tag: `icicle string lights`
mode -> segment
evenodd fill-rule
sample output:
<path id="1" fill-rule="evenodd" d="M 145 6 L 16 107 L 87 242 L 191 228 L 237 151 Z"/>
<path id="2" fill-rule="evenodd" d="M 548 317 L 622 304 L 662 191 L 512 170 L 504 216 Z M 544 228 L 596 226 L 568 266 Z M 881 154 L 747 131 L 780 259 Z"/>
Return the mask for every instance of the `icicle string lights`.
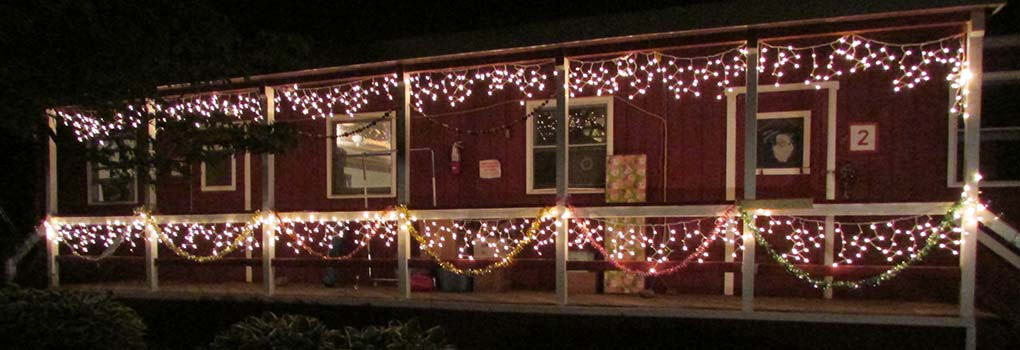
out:
<path id="1" fill-rule="evenodd" d="M 377 213 L 375 217 L 367 216 L 363 219 L 349 220 L 342 220 L 311 215 L 304 219 L 290 218 L 280 219 L 274 212 L 273 217 L 277 218 L 276 233 L 281 234 L 290 239 L 286 243 L 286 247 L 293 250 L 295 254 L 306 253 L 325 260 L 347 260 L 352 258 L 362 251 L 375 239 L 381 239 L 386 247 L 393 247 L 396 243 L 396 221 L 392 220 Z M 343 244 L 348 238 L 354 247 L 342 252 Z"/>
<path id="2" fill-rule="evenodd" d="M 740 226 L 734 214 L 734 208 L 730 208 L 722 216 L 696 219 L 690 221 L 657 225 L 633 225 L 625 223 L 613 223 L 605 220 L 575 219 L 571 233 L 575 228 L 578 232 L 571 244 L 581 250 L 586 244 L 592 247 L 619 270 L 643 276 L 659 276 L 672 274 L 687 267 L 691 262 L 703 263 L 709 256 L 708 247 L 727 232 L 737 232 Z M 634 247 L 648 255 L 644 260 L 652 265 L 646 269 L 637 269 L 627 265 L 628 258 L 634 256 L 635 252 Z M 702 223 L 712 221 L 714 226 L 707 235 L 701 231 Z M 688 254 L 681 261 L 671 260 L 673 253 L 682 252 Z M 603 243 L 609 243 L 616 248 L 613 252 L 606 249 Z M 697 242 L 692 250 L 688 243 L 689 239 Z M 674 264 L 664 269 L 659 266 L 668 263 Z"/>
<path id="3" fill-rule="evenodd" d="M 290 110 L 308 116 L 312 119 L 327 119 L 339 114 L 345 114 L 352 117 L 369 105 L 372 98 L 384 96 L 389 100 L 393 101 L 393 91 L 399 84 L 399 79 L 395 73 L 383 76 L 369 78 L 330 86 L 310 88 L 301 88 L 296 84 L 289 87 L 280 88 L 275 96 L 276 106 L 276 112 L 280 112 L 284 101 Z"/>
<path id="4" fill-rule="evenodd" d="M 572 60 L 570 79 L 571 97 L 592 92 L 598 96 L 609 94 L 625 93 L 629 99 L 646 94 L 657 81 L 661 82 L 675 99 L 680 99 L 684 95 L 700 97 L 705 90 L 713 92 L 717 100 L 721 100 L 724 94 L 745 69 L 746 47 L 743 45 L 709 55 L 694 57 L 682 57 L 656 52 L 633 53 L 605 60 L 592 61 Z"/>
<path id="5" fill-rule="evenodd" d="M 426 104 L 433 102 L 442 102 L 448 104 L 451 108 L 463 103 L 471 96 L 476 88 L 483 88 L 488 97 L 507 89 L 513 91 L 525 98 L 533 98 L 535 94 L 545 90 L 546 85 L 549 81 L 549 75 L 543 72 L 541 64 L 524 65 L 516 64 L 504 64 L 485 67 L 465 69 L 414 73 L 409 76 L 409 83 L 412 106 L 418 111 L 424 113 Z"/>
<path id="6" fill-rule="evenodd" d="M 826 43 L 807 46 L 778 45 L 762 42 L 757 67 L 763 77 L 771 77 L 773 85 L 794 80 L 820 88 L 819 83 L 863 71 L 874 70 L 890 72 L 893 76 L 891 83 L 893 92 L 910 89 L 933 79 L 932 69 L 947 69 L 945 78 L 955 91 L 956 99 L 951 111 L 959 114 L 965 109 L 966 83 L 970 76 L 966 62 L 965 40 L 963 33 L 925 42 L 899 44 L 880 41 L 852 33 Z M 604 60 L 572 60 L 569 83 L 571 96 L 616 94 L 632 99 L 647 93 L 657 84 L 663 84 L 668 94 L 679 100 L 684 95 L 697 97 L 707 93 L 720 100 L 746 71 L 746 45 L 740 45 L 714 54 L 690 57 L 676 56 L 654 51 L 632 53 Z M 452 108 L 463 104 L 479 89 L 489 96 L 505 91 L 513 91 L 522 101 L 533 98 L 551 83 L 548 64 L 501 64 L 465 69 L 412 73 L 408 77 L 412 108 L 424 114 L 429 103 L 443 103 Z M 72 130 L 79 141 L 102 137 L 141 126 L 150 108 L 174 118 L 186 112 L 207 116 L 214 112 L 255 120 L 264 119 L 263 98 L 258 90 L 240 93 L 217 93 L 176 99 L 162 104 L 127 104 L 111 117 L 100 117 L 88 112 L 69 109 L 57 110 L 55 117 Z M 323 87 L 301 88 L 296 85 L 279 88 L 275 98 L 277 112 L 286 108 L 314 119 L 324 119 L 337 114 L 352 115 L 365 109 L 375 96 L 393 100 L 393 90 L 401 83 L 396 73 Z"/>
<path id="7" fill-rule="evenodd" d="M 394 246 L 399 225 L 403 223 L 422 249 L 443 268 L 459 274 L 482 275 L 512 265 L 515 258 L 530 245 L 541 256 L 540 248 L 555 242 L 555 226 L 568 225 L 568 247 L 579 249 L 591 246 L 621 271 L 648 276 L 660 276 L 674 273 L 694 262 L 700 263 L 709 260 L 709 246 L 727 234 L 740 238 L 738 221 L 743 221 L 744 232 L 753 236 L 771 258 L 796 277 L 818 288 L 858 288 L 878 285 L 894 277 L 901 271 L 925 258 L 936 249 L 944 249 L 957 254 L 963 232 L 956 222 L 965 215 L 973 215 L 985 207 L 965 194 L 960 202 L 951 207 L 939 221 L 925 215 L 871 222 L 835 222 L 834 234 L 838 235 L 840 248 L 832 267 L 857 264 L 877 256 L 894 265 L 880 275 L 857 280 L 829 281 L 811 275 L 795 264 L 811 264 L 814 252 L 820 249 L 825 236 L 819 220 L 796 217 L 772 217 L 769 212 L 760 210 L 752 214 L 740 208 L 732 208 L 720 216 L 660 224 L 631 224 L 602 219 L 571 218 L 570 210 L 560 215 L 552 207 L 542 209 L 534 219 L 471 220 L 456 222 L 419 221 L 403 206 L 385 212 L 365 213 L 362 220 L 341 220 L 310 215 L 306 218 L 279 218 L 278 214 L 256 212 L 248 222 L 235 224 L 205 224 L 160 222 L 146 212 L 139 210 L 132 222 L 115 222 L 105 225 L 69 224 L 52 218 L 46 222 L 47 231 L 53 233 L 48 239 L 64 242 L 74 254 L 90 260 L 98 260 L 112 255 L 122 240 L 133 247 L 148 234 L 157 236 L 161 242 L 180 256 L 198 262 L 215 261 L 241 247 L 256 248 L 260 246 L 254 239 L 254 230 L 264 223 L 273 223 L 278 233 L 290 239 L 287 246 L 299 254 L 304 252 L 323 259 L 338 260 L 350 259 L 375 239 L 382 239 L 387 247 Z M 482 268 L 461 269 L 435 251 L 445 245 L 457 247 L 457 259 L 474 260 L 480 251 L 485 251 L 498 261 Z M 627 262 L 631 249 L 608 251 L 607 242 L 616 247 L 636 247 L 648 255 L 644 259 L 649 268 L 637 269 Z M 355 246 L 344 254 L 334 252 L 334 242 L 350 234 Z M 793 244 L 785 252 L 777 248 L 769 241 L 779 236 Z M 107 250 L 98 255 L 89 255 L 90 248 L 103 246 Z M 194 252 L 212 245 L 212 252 L 202 256 Z M 714 223 L 707 233 L 700 230 L 710 220 Z M 687 254 L 682 260 L 675 260 L 675 253 Z M 728 241 L 740 248 L 735 238 Z"/>
<path id="8" fill-rule="evenodd" d="M 132 252 L 137 248 L 137 243 L 144 239 L 144 225 L 139 222 L 113 222 L 103 225 L 69 224 L 60 222 L 56 220 L 48 220 L 44 222 L 46 232 L 53 232 L 57 240 L 64 243 L 73 255 L 92 261 L 102 260 L 114 254 L 126 241 L 128 250 Z M 95 254 L 94 250 L 99 250 L 99 254 Z"/>
<path id="9" fill-rule="evenodd" d="M 511 227 L 504 227 L 501 234 L 499 228 L 487 229 L 484 225 L 474 234 L 469 233 L 463 236 L 469 245 L 479 241 L 481 245 L 486 245 L 498 252 L 501 248 L 506 254 L 499 258 L 498 253 L 494 254 L 498 261 L 480 268 L 471 268 L 461 269 L 451 262 L 443 259 L 434 249 L 444 244 L 445 236 L 441 234 L 434 234 L 435 222 L 430 227 L 429 223 L 425 223 L 425 234 L 420 234 L 413 224 L 418 220 L 410 214 L 404 206 L 396 208 L 400 216 L 409 219 L 406 223 L 410 235 L 416 240 L 423 251 L 439 264 L 441 268 L 460 275 L 484 275 L 509 266 L 513 264 L 515 258 L 530 244 L 538 240 L 540 236 L 545 235 L 553 231 L 549 226 L 554 222 L 558 222 L 555 209 L 550 207 L 541 209 L 535 219 L 528 219 L 523 221 L 520 228 L 524 231 L 519 239 L 509 237 Z M 456 232 L 447 230 L 453 239 L 445 244 L 457 244 L 456 240 L 458 240 Z M 463 256 L 464 252 L 463 247 L 459 247 L 458 256 Z M 491 236 L 494 241 L 486 242 L 486 236 Z M 474 260 L 473 256 L 469 256 L 469 260 Z M 502 232 L 508 235 L 503 237 Z"/>

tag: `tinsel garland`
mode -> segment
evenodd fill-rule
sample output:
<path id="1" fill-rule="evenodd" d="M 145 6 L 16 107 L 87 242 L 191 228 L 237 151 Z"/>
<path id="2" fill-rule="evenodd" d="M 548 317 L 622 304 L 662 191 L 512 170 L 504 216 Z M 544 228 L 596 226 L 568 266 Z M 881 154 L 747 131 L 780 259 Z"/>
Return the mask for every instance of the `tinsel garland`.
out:
<path id="1" fill-rule="evenodd" d="M 618 269 L 626 273 L 634 274 L 642 276 L 662 276 L 671 274 L 685 268 L 697 257 L 702 255 L 707 249 L 711 243 L 719 236 L 720 228 L 725 226 L 733 210 L 732 206 L 723 216 L 716 219 L 715 228 L 710 236 L 705 240 L 691 253 L 685 258 L 675 265 L 669 268 L 662 270 L 657 270 L 654 266 L 647 270 L 640 270 L 629 267 L 622 263 L 617 259 L 612 258 L 612 254 L 607 251 L 604 246 L 596 241 L 593 236 L 590 229 L 585 225 L 578 226 L 584 230 L 590 245 L 594 247 L 605 259 Z"/>
<path id="2" fill-rule="evenodd" d="M 549 213 L 553 210 L 553 207 L 547 207 L 540 210 L 536 219 L 532 221 L 528 229 L 525 231 L 524 236 L 509 252 L 509 253 L 497 262 L 481 268 L 460 269 L 451 262 L 441 259 L 440 256 L 429 248 L 425 237 L 418 233 L 410 221 L 406 222 L 409 233 L 413 237 L 419 242 L 420 248 L 430 256 L 441 268 L 460 275 L 472 276 L 485 275 L 495 272 L 495 271 L 512 265 L 516 256 L 528 245 L 536 239 L 536 233 L 539 229 L 545 218 L 549 217 Z M 410 214 L 405 206 L 399 206 L 395 209 L 404 217 L 411 218 Z"/>
<path id="3" fill-rule="evenodd" d="M 741 215 L 745 223 L 745 229 L 753 232 L 754 238 L 770 257 L 792 275 L 818 289 L 845 288 L 858 289 L 862 287 L 874 287 L 897 276 L 899 272 L 924 259 L 939 243 L 940 234 L 930 233 L 926 239 L 926 244 L 915 254 L 910 258 L 896 264 L 891 268 L 876 276 L 856 280 L 828 281 L 823 278 L 819 279 L 795 265 L 774 249 L 761 234 L 755 223 L 756 216 L 740 208 Z M 963 206 L 962 200 L 950 207 L 937 228 L 943 232 L 952 232 L 956 212 Z"/>
<path id="4" fill-rule="evenodd" d="M 772 259 L 792 275 L 818 289 L 845 288 L 854 289 L 877 286 L 895 277 L 905 269 L 925 259 L 938 244 L 943 235 L 953 232 L 958 212 L 967 203 L 962 200 L 949 208 L 941 221 L 926 238 L 925 245 L 908 259 L 900 262 L 878 275 L 864 279 L 831 281 L 813 276 L 790 261 L 769 244 L 756 224 L 757 216 L 741 208 L 729 209 L 725 217 L 717 219 L 716 228 L 710 237 L 681 262 L 665 270 L 636 270 L 612 258 L 602 245 L 598 244 L 587 227 L 583 227 L 590 243 L 617 268 L 624 272 L 647 276 L 656 276 L 670 274 L 685 268 L 693 258 L 703 253 L 720 232 L 720 226 L 725 226 L 729 222 L 730 213 L 735 211 L 744 222 L 745 230 L 752 232 L 756 241 Z M 394 209 L 405 221 L 409 233 L 419 244 L 421 249 L 444 269 L 457 274 L 474 276 L 487 274 L 512 265 L 519 254 L 536 239 L 542 224 L 552 217 L 554 207 L 543 208 L 525 231 L 522 239 L 499 261 L 484 267 L 464 269 L 458 268 L 454 263 L 444 260 L 428 246 L 427 238 L 420 234 L 411 222 L 415 221 L 405 206 L 399 206 Z M 146 209 L 140 209 L 135 211 L 138 218 L 135 223 L 154 233 L 164 244 L 178 255 L 189 260 L 202 263 L 220 259 L 244 245 L 246 240 L 253 236 L 255 228 L 263 221 L 264 213 L 256 211 L 249 222 L 245 223 L 241 232 L 222 249 L 206 256 L 195 255 L 179 247 L 163 231 L 158 221 Z M 350 258 L 365 246 L 361 245 L 346 255 L 335 258 L 317 252 L 306 245 L 293 234 L 287 234 L 307 252 L 325 260 L 344 260 Z M 123 241 L 123 234 L 98 257 L 87 257 L 72 249 L 72 254 L 91 260 L 97 260 L 110 256 Z M 275 213 L 271 213 L 272 217 L 279 220 Z"/>
<path id="5" fill-rule="evenodd" d="M 341 256 L 330 256 L 327 254 L 323 254 L 317 251 L 312 247 L 305 244 L 305 240 L 301 239 L 298 235 L 290 231 L 278 229 L 294 241 L 296 245 L 306 252 L 312 255 L 325 260 L 348 260 L 365 248 L 369 241 L 370 240 L 363 240 L 350 252 Z M 283 222 L 276 213 L 272 213 L 273 217 L 275 217 L 277 222 Z"/>
<path id="6" fill-rule="evenodd" d="M 238 248 L 244 245 L 245 240 L 252 236 L 254 232 L 254 228 L 261 222 L 262 213 L 258 211 L 254 213 L 252 219 L 244 225 L 242 232 L 238 235 L 221 250 L 214 251 L 211 255 L 203 256 L 195 255 L 190 253 L 176 245 L 171 238 L 165 234 L 157 221 L 147 212 L 139 209 L 136 213 L 147 228 L 153 231 L 166 246 L 180 256 L 184 258 L 195 262 L 202 263 L 218 260 L 224 257 Z"/>

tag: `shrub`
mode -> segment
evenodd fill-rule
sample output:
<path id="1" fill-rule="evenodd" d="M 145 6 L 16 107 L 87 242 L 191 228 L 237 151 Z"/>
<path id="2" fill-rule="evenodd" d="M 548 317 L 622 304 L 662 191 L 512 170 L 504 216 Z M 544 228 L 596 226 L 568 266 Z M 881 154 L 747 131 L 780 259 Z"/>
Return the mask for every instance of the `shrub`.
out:
<path id="1" fill-rule="evenodd" d="M 145 349 L 144 337 L 146 328 L 141 319 L 135 311 L 111 299 L 109 295 L 75 292 L 60 290 L 40 290 L 5 287 L 0 289 L 0 349 L 43 349 L 64 348 L 87 349 Z"/>
<path id="2" fill-rule="evenodd" d="M 210 345 L 211 350 L 231 350 L 242 349 L 246 350 L 269 349 L 283 350 L 324 349 L 336 349 L 335 340 L 338 336 L 337 332 L 327 328 L 322 322 L 315 318 L 301 315 L 286 315 L 278 316 L 272 313 L 265 313 L 261 317 L 251 316 L 233 325 L 227 330 L 219 334 Z"/>
<path id="3" fill-rule="evenodd" d="M 350 327 L 346 327 L 341 337 L 340 348 L 344 349 L 359 350 L 389 349 L 396 350 L 434 350 L 445 349 L 449 347 L 442 333 L 441 328 L 437 326 L 424 330 L 417 321 L 413 319 L 405 323 L 397 321 L 392 321 L 389 326 L 384 328 L 372 327 L 367 327 L 361 330 Z"/>

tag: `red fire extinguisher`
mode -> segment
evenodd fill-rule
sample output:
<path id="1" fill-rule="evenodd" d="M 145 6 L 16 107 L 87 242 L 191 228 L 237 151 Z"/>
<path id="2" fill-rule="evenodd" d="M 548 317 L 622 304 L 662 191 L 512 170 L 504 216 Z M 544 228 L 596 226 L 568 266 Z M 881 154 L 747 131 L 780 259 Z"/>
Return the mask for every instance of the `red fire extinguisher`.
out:
<path id="1" fill-rule="evenodd" d="M 461 141 L 457 141 L 452 144 L 451 151 L 450 160 L 451 158 L 450 167 L 451 173 L 454 175 L 459 175 L 461 172 L 461 159 L 460 150 L 464 148 Z"/>

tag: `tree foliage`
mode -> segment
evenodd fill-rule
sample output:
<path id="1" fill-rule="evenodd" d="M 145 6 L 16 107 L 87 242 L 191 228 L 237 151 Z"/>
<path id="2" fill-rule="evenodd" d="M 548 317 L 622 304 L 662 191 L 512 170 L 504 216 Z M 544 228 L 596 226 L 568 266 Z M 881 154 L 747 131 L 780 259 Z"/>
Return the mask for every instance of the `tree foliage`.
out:
<path id="1" fill-rule="evenodd" d="M 37 0 L 0 2 L 0 64 L 0 163 L 20 165 L 0 173 L 0 204 L 16 222 L 16 232 L 0 235 L 0 247 L 14 246 L 42 217 L 39 199 L 44 187 L 40 180 L 45 161 L 45 140 L 50 137 L 75 149 L 83 147 L 70 137 L 55 137 L 46 126 L 45 109 L 61 106 L 71 106 L 105 115 L 113 115 L 128 101 L 169 99 L 157 87 L 172 84 L 186 84 L 191 88 L 175 91 L 180 94 L 209 90 L 230 78 L 305 68 L 310 47 L 307 36 L 279 30 L 263 30 L 258 26 L 237 23 L 215 2 L 195 0 Z M 235 143 L 226 148 L 277 152 L 285 142 L 286 127 L 265 127 L 246 125 L 231 125 L 218 132 L 208 131 L 227 124 L 216 124 L 196 133 L 181 125 L 160 125 L 178 132 L 178 137 L 156 142 L 156 148 L 168 150 L 159 154 L 148 152 L 120 159 L 123 169 L 162 169 L 185 168 L 187 163 L 203 157 L 201 145 L 222 144 L 224 139 Z M 272 138 L 266 145 L 254 145 L 268 136 Z M 101 154 L 90 152 L 89 158 L 100 158 Z M 249 136 L 237 136 L 242 131 L 251 132 Z M 171 141 L 178 143 L 174 148 L 166 145 Z M 122 152 L 131 152 L 128 146 Z"/>

